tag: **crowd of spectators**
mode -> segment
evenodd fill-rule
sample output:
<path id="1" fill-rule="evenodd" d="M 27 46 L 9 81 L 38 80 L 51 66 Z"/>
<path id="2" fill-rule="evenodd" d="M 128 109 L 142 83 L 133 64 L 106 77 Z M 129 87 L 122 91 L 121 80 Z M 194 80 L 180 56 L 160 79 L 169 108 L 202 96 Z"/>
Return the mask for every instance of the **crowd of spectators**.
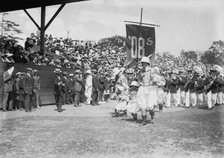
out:
<path id="1" fill-rule="evenodd" d="M 100 69 L 104 68 L 105 69 L 110 69 L 114 67 L 122 67 L 124 64 L 126 55 L 125 52 L 125 47 L 123 43 L 120 39 L 115 37 L 116 42 L 108 42 L 107 39 L 102 40 L 99 42 L 89 41 L 73 40 L 70 38 L 65 38 L 67 39 L 53 37 L 50 35 L 45 35 L 45 51 L 44 55 L 40 55 L 40 47 L 39 45 L 40 41 L 38 37 L 31 33 L 31 37 L 28 37 L 25 42 L 24 47 L 10 41 L 5 40 L 1 41 L 1 50 L 0 48 L 1 55 L 1 59 L 3 62 L 28 63 L 33 63 L 37 65 L 47 65 L 59 67 L 64 67 L 69 68 L 80 67 Z"/>
<path id="2" fill-rule="evenodd" d="M 0 47 L 1 59 L 3 62 L 28 63 L 33 63 L 37 65 L 47 65 L 59 67 L 73 68 L 78 67 L 83 67 L 87 69 L 107 70 L 111 70 L 116 67 L 120 68 L 124 66 L 126 58 L 125 45 L 125 39 L 119 36 L 115 36 L 112 38 L 106 38 L 99 41 L 98 42 L 92 41 L 73 40 L 70 38 L 58 38 L 51 35 L 45 35 L 45 51 L 44 55 L 40 55 L 40 40 L 38 36 L 31 34 L 31 36 L 27 38 L 24 44 L 24 47 L 10 41 L 5 40 L 1 40 Z M 165 72 L 170 70 L 177 69 L 187 70 L 192 68 L 195 65 L 199 65 L 204 71 L 208 71 L 211 66 L 212 65 L 204 64 L 199 60 L 195 59 L 187 58 L 181 55 L 176 57 L 168 53 L 161 54 L 156 54 L 155 59 L 155 65 L 159 66 Z M 217 41 L 212 45 L 211 49 L 217 48 L 217 50 L 224 51 L 219 47 L 221 42 Z"/>

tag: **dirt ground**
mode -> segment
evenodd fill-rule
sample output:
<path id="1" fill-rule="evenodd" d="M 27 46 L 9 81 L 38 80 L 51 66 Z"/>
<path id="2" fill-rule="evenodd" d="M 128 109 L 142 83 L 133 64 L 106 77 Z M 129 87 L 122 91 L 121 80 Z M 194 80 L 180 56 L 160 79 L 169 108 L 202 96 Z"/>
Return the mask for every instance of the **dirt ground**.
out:
<path id="1" fill-rule="evenodd" d="M 63 106 L 64 110 L 61 114 L 55 111 L 55 106 L 46 106 L 31 113 L 27 113 L 19 111 L 6 113 L 0 112 L 0 157 L 5 158 L 74 158 L 78 157 L 85 158 L 107 158 L 105 157 L 114 158 L 163 158 L 189 157 L 196 158 L 219 158 L 224 157 L 224 138 L 223 134 L 224 128 L 224 106 L 220 106 L 211 111 L 203 109 L 187 109 L 175 107 L 169 108 L 165 108 L 163 113 L 156 113 L 154 124 L 148 124 L 145 126 L 140 126 L 139 121 L 135 122 L 129 114 L 127 117 L 117 117 L 115 118 L 111 116 L 114 106 L 114 101 L 95 107 L 84 105 L 80 107 L 75 107 L 68 105 Z M 140 114 L 137 118 L 141 119 Z"/>

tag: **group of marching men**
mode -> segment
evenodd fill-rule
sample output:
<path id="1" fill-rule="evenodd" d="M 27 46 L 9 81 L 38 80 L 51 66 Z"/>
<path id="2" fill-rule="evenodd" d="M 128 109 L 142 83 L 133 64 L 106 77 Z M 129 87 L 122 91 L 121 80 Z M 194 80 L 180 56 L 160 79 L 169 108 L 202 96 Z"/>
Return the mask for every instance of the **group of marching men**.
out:
<path id="1" fill-rule="evenodd" d="M 151 65 L 150 58 L 146 57 L 143 57 L 140 62 L 140 65 L 138 69 L 135 73 L 135 77 L 129 85 L 125 72 L 125 68 L 117 69 L 113 69 L 113 76 L 117 78 L 116 85 L 116 94 L 118 94 L 118 101 L 115 107 L 115 116 L 123 115 L 127 115 L 127 112 L 131 113 L 134 120 L 138 119 L 137 113 L 141 112 L 143 125 L 147 124 L 147 114 L 151 115 L 150 123 L 153 123 L 154 116 L 156 107 L 159 107 L 159 112 L 162 111 L 164 106 L 169 107 L 174 106 L 178 107 L 179 106 L 187 108 L 203 107 L 207 106 L 208 110 L 212 110 L 215 105 L 224 105 L 224 72 L 222 67 L 218 65 L 214 65 L 210 70 L 208 74 L 204 73 L 201 67 L 196 66 L 191 70 L 184 71 L 182 70 L 176 70 L 164 73 L 159 67 L 153 66 Z"/>

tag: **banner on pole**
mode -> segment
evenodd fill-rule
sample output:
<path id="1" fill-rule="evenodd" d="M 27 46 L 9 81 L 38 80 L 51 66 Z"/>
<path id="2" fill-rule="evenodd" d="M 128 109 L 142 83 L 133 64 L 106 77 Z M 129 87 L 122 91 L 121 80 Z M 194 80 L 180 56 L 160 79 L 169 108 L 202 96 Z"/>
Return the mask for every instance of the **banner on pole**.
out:
<path id="1" fill-rule="evenodd" d="M 137 63 L 133 61 L 137 61 L 137 58 L 140 59 L 145 56 L 153 55 L 155 52 L 155 29 L 154 27 L 140 26 L 141 25 L 126 24 L 127 42 L 126 42 L 127 60 L 128 63 Z"/>

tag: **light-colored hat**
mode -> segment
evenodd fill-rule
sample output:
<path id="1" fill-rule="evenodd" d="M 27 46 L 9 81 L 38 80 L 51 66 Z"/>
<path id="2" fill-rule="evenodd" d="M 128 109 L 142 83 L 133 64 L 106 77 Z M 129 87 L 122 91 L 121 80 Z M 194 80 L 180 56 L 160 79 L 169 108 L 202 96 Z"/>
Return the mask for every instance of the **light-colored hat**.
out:
<path id="1" fill-rule="evenodd" d="M 11 53 L 6 53 L 7 58 L 8 57 L 12 57 L 14 55 Z"/>
<path id="2" fill-rule="evenodd" d="M 32 71 L 34 69 L 27 67 L 29 68 L 26 68 L 27 71 Z"/>
<path id="3" fill-rule="evenodd" d="M 16 75 L 17 76 L 21 74 L 21 72 L 17 72 Z"/>
<path id="4" fill-rule="evenodd" d="M 150 57 L 142 57 L 141 61 L 139 62 L 142 63 L 146 63 L 151 64 L 151 62 L 149 58 Z"/>
<path id="5" fill-rule="evenodd" d="M 38 70 L 36 69 L 34 69 L 33 72 L 38 72 Z"/>
<path id="6" fill-rule="evenodd" d="M 222 67 L 218 65 L 215 65 L 213 66 L 214 70 L 215 70 L 221 74 L 222 72 L 223 74 L 223 68 Z"/>
<path id="7" fill-rule="evenodd" d="M 75 74 L 80 73 L 82 71 L 78 69 L 76 71 L 75 69 Z"/>
<path id="8" fill-rule="evenodd" d="M 72 73 L 70 74 L 68 75 L 70 76 L 74 76 L 74 74 Z"/>
<path id="9" fill-rule="evenodd" d="M 61 74 L 65 75 L 69 74 L 65 71 Z"/>
<path id="10" fill-rule="evenodd" d="M 118 69 L 117 67 L 113 69 L 113 76 L 115 76 L 120 72 L 119 67 Z"/>
<path id="11" fill-rule="evenodd" d="M 178 74 L 180 72 L 176 69 L 174 69 L 173 72 L 173 74 Z"/>
<path id="12" fill-rule="evenodd" d="M 56 69 L 55 68 L 54 73 L 61 73 L 61 70 L 60 69 Z"/>
<path id="13" fill-rule="evenodd" d="M 131 84 L 131 86 L 134 86 L 139 87 L 139 85 L 137 81 L 132 81 Z"/>
<path id="14" fill-rule="evenodd" d="M 88 70 L 87 69 L 86 74 L 91 74 L 91 72 L 92 71 Z"/>

